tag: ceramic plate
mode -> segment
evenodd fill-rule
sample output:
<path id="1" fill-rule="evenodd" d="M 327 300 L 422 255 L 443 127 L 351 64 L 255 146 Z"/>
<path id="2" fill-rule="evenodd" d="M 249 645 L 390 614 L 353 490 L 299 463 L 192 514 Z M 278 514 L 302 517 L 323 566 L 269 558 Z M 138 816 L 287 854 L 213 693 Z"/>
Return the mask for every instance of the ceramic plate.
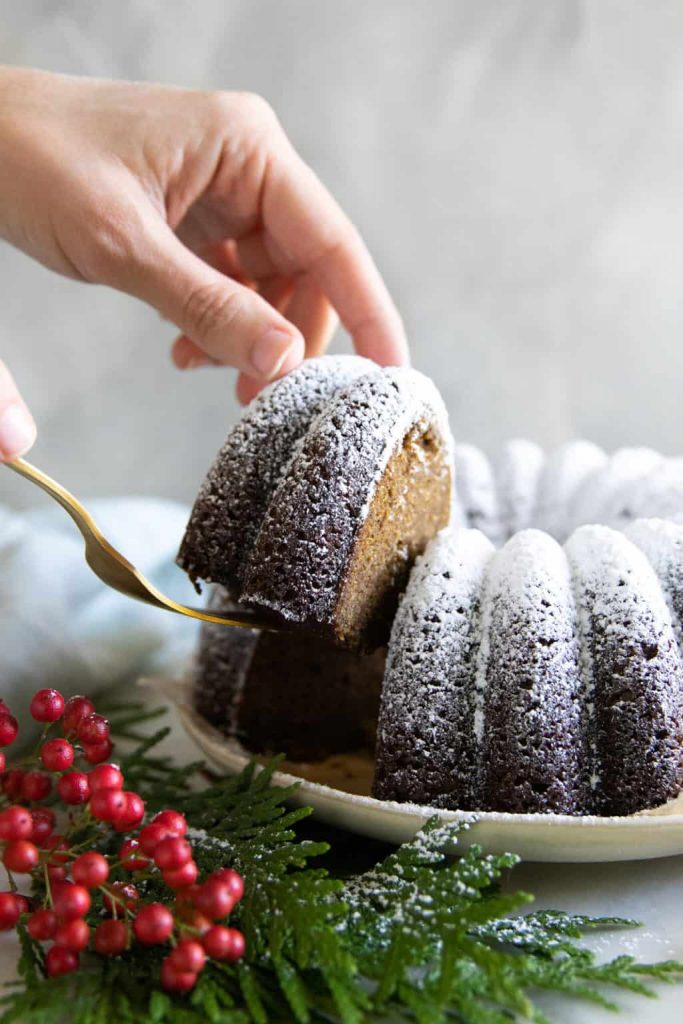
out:
<path id="1" fill-rule="evenodd" d="M 683 853 L 683 798 L 679 797 L 665 807 L 627 817 L 576 817 L 554 814 L 518 814 L 494 812 L 477 812 L 472 827 L 458 838 L 459 851 L 476 842 L 488 853 L 515 852 L 525 860 L 547 862 L 588 862 L 650 859 Z M 284 764 L 286 770 L 274 773 L 273 782 L 281 786 L 300 785 L 290 799 L 293 805 L 311 806 L 319 819 L 334 826 L 376 839 L 398 844 L 407 840 L 431 817 L 437 815 L 443 822 L 472 820 L 472 812 L 443 811 L 428 807 L 377 800 L 367 794 L 371 769 L 370 761 L 358 756 L 333 758 L 323 766 Z M 226 738 L 194 711 L 189 701 L 186 682 L 146 680 L 145 684 L 159 690 L 174 703 L 183 726 L 213 765 L 232 773 L 241 771 L 253 756 L 236 741 Z"/>

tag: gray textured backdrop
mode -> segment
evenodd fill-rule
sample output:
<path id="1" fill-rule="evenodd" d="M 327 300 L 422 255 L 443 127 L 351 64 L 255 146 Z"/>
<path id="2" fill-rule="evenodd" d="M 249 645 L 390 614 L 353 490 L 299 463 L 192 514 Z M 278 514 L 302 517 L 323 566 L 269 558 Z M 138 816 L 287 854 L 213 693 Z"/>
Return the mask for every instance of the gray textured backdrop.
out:
<path id="1" fill-rule="evenodd" d="M 0 60 L 92 75 L 164 80 L 181 84 L 255 90 L 269 98 L 296 145 L 338 196 L 364 233 L 402 309 L 417 366 L 436 376 L 447 398 L 456 435 L 492 447 L 509 434 L 528 435 L 548 445 L 580 433 L 606 444 L 647 442 L 671 453 L 679 449 L 682 422 L 683 134 L 683 5 L 676 2 L 537 0 L 368 0 L 181 0 L 0 2 Z M 0 246 L 0 353 L 13 368 L 41 426 L 35 460 L 82 493 L 139 492 L 189 498 L 236 412 L 230 370 L 179 375 L 167 359 L 172 330 L 132 299 L 58 279 L 5 246 Z M 1 474 L 0 498 L 19 504 L 35 500 L 25 484 Z"/>

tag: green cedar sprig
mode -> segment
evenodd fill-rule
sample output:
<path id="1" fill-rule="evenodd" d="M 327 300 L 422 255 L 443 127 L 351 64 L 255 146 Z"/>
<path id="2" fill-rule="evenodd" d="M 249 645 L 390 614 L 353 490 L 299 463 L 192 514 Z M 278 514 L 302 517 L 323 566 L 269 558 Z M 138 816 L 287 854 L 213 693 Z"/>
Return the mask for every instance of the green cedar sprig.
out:
<path id="1" fill-rule="evenodd" d="M 29 1021 L 33 1024 L 177 1024 L 340 1021 L 351 1024 L 389 1019 L 427 1024 L 457 1020 L 469 1024 L 508 1024 L 512 1020 L 545 1020 L 533 1000 L 536 991 L 545 990 L 613 1007 L 608 991 L 628 990 L 652 996 L 651 981 L 681 981 L 683 963 L 641 964 L 624 955 L 602 965 L 580 941 L 584 933 L 597 929 L 634 927 L 635 922 L 614 918 L 594 918 L 547 911 L 518 914 L 533 898 L 525 892 L 503 893 L 499 879 L 517 863 L 515 855 L 486 856 L 474 845 L 456 861 L 442 853 L 464 828 L 430 821 L 413 840 L 353 877 L 328 872 L 318 864 L 330 844 L 304 835 L 310 809 L 287 809 L 289 791 L 271 785 L 277 759 L 261 772 L 252 764 L 237 777 L 207 779 L 200 765 L 178 768 L 156 750 L 168 730 L 146 731 L 160 713 L 129 707 L 107 710 L 117 733 L 133 747 L 121 760 L 128 786 L 142 793 L 152 811 L 167 805 L 180 806 L 190 822 L 193 845 L 202 874 L 230 862 L 245 876 L 246 893 L 232 919 L 247 937 L 247 957 L 235 966 L 210 962 L 190 996 L 173 998 L 159 989 L 157 981 L 162 950 L 137 947 L 114 961 L 91 955 L 77 974 L 46 981 L 42 974 L 42 950 L 22 929 L 19 977 L 0 1000 L 0 1024 Z M 148 892 L 165 899 L 168 893 L 150 883 Z"/>

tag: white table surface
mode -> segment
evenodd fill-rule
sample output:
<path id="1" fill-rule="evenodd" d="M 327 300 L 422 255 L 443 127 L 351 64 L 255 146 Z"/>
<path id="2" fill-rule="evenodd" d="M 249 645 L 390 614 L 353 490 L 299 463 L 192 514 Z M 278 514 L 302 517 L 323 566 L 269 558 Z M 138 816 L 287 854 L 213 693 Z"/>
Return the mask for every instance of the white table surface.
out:
<path id="1" fill-rule="evenodd" d="M 510 876 L 506 886 L 527 890 L 536 894 L 538 908 L 559 909 L 577 913 L 616 915 L 640 920 L 644 926 L 639 929 L 594 936 L 591 944 L 605 959 L 625 952 L 642 960 L 683 959 L 683 856 L 651 861 L 591 865 L 522 864 Z M 683 984 L 658 986 L 658 999 L 651 1000 L 622 993 L 612 994 L 624 1011 L 618 1016 L 585 1003 L 541 995 L 537 999 L 550 1019 L 558 1024 L 606 1024 L 621 1021 L 625 1024 L 680 1024 L 682 1019 L 683 989 Z M 166 750 L 181 761 L 196 759 L 200 754 L 173 718 L 173 733 L 166 742 Z M 12 934 L 1 934 L 0 939 L 0 985 L 13 977 L 16 958 L 16 944 Z"/>

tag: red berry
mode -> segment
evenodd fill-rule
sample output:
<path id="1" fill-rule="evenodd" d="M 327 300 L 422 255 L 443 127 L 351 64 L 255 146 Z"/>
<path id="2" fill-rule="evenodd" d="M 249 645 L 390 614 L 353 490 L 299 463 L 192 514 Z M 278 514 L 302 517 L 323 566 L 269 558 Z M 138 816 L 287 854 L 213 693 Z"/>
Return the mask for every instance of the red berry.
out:
<path id="1" fill-rule="evenodd" d="M 42 746 L 40 753 L 40 757 L 43 764 L 49 771 L 62 772 L 70 768 L 74 760 L 75 752 L 73 746 L 66 740 L 62 738 L 55 738 L 45 742 Z"/>
<path id="2" fill-rule="evenodd" d="M 29 913 L 35 903 L 34 899 L 30 899 L 22 894 L 15 893 L 15 899 L 17 900 L 20 907 L 20 914 Z"/>
<path id="3" fill-rule="evenodd" d="M 32 938 L 37 941 L 46 941 L 53 938 L 58 925 L 58 920 L 56 914 L 51 909 L 39 909 L 32 914 L 27 923 L 27 929 Z"/>
<path id="4" fill-rule="evenodd" d="M 10 745 L 16 738 L 18 734 L 19 728 L 17 720 L 11 714 L 3 713 L 0 716 L 0 746 L 3 747 Z"/>
<path id="5" fill-rule="evenodd" d="M 94 793 L 103 789 L 122 789 L 124 782 L 123 775 L 117 765 L 109 763 L 99 764 L 90 771 L 89 775 L 91 791 Z"/>
<path id="6" fill-rule="evenodd" d="M 22 911 L 21 905 L 14 894 L 10 892 L 0 892 L 0 931 L 5 931 L 10 930 L 16 926 Z"/>
<path id="7" fill-rule="evenodd" d="M 77 954 L 61 946 L 54 945 L 47 951 L 45 962 L 45 966 L 48 977 L 54 977 L 70 973 L 76 970 L 79 965 L 79 958 Z"/>
<path id="8" fill-rule="evenodd" d="M 31 810 L 32 826 L 32 830 L 29 838 L 40 847 L 43 847 L 46 841 L 51 834 L 54 827 L 55 817 L 51 809 L 46 807 L 39 807 Z"/>
<path id="9" fill-rule="evenodd" d="M 228 886 L 217 879 L 208 879 L 200 888 L 195 898 L 195 907 L 203 914 L 212 920 L 220 919 L 229 915 L 235 904 L 235 900 Z"/>
<path id="10" fill-rule="evenodd" d="M 78 884 L 90 889 L 99 887 L 107 880 L 109 873 L 109 865 L 107 860 L 101 853 L 90 851 L 78 856 L 73 863 L 71 872 L 73 880 Z"/>
<path id="11" fill-rule="evenodd" d="M 67 921 L 82 917 L 87 913 L 91 905 L 91 898 L 88 890 L 84 886 L 66 882 L 60 882 L 52 887 L 53 905 L 56 914 L 63 921 Z"/>
<path id="12" fill-rule="evenodd" d="M 27 771 L 23 778 L 21 786 L 21 795 L 22 799 L 28 802 L 39 802 L 47 797 L 51 790 L 52 786 L 52 782 L 49 776 L 42 772 L 38 771 Z"/>
<path id="13" fill-rule="evenodd" d="M 212 922 L 193 907 L 189 906 L 183 906 L 179 911 L 179 916 L 184 923 L 189 927 L 193 929 L 202 937 L 212 926 Z"/>
<path id="14" fill-rule="evenodd" d="M 65 705 L 63 717 L 63 728 L 66 733 L 75 733 L 79 722 L 93 713 L 95 709 L 93 703 L 86 697 L 81 695 L 77 695 L 70 698 Z"/>
<path id="15" fill-rule="evenodd" d="M 61 866 L 67 864 L 70 859 L 68 854 L 69 846 L 64 836 L 60 834 L 52 833 L 44 843 L 44 848 L 52 852 L 48 860 L 48 865 L 57 866 Z"/>
<path id="16" fill-rule="evenodd" d="M 178 972 L 171 963 L 168 957 L 163 960 L 160 973 L 160 978 L 162 986 L 166 991 L 181 993 L 189 992 L 196 983 L 197 978 L 195 973 L 189 972 Z"/>
<path id="17" fill-rule="evenodd" d="M 152 824 L 159 824 L 164 826 L 170 834 L 182 837 L 187 833 L 187 822 L 182 814 L 174 810 L 164 810 L 157 813 L 152 820 Z"/>
<path id="18" fill-rule="evenodd" d="M 202 937 L 202 943 L 208 956 L 214 959 L 222 961 L 235 962 L 243 956 L 245 949 L 245 940 L 243 934 L 236 929 L 214 924 Z"/>
<path id="19" fill-rule="evenodd" d="M 66 880 L 67 876 L 66 868 L 58 865 L 48 864 L 47 869 L 47 873 L 51 884 Z"/>
<path id="20" fill-rule="evenodd" d="M 123 912 L 124 908 L 130 911 L 135 910 L 139 897 L 138 891 L 135 886 L 129 883 L 118 881 L 110 885 L 110 892 L 105 893 L 103 900 L 104 908 L 108 913 L 113 914 L 115 909 L 117 917 Z"/>
<path id="21" fill-rule="evenodd" d="M 174 921 L 172 913 L 162 903 L 152 903 L 144 906 L 139 910 L 133 924 L 133 929 L 136 937 L 141 943 L 150 945 L 162 943 L 167 940 L 173 931 Z"/>
<path id="22" fill-rule="evenodd" d="M 21 787 L 25 771 L 17 768 L 11 768 L 3 776 L 1 783 L 2 792 L 11 799 L 15 799 L 19 797 L 21 792 Z"/>
<path id="23" fill-rule="evenodd" d="M 141 854 L 141 849 L 138 840 L 134 839 L 127 839 L 121 846 L 119 852 L 119 856 L 123 866 L 127 870 L 132 872 L 146 869 L 152 865 L 151 859 Z"/>
<path id="24" fill-rule="evenodd" d="M 165 826 L 153 823 L 145 826 L 139 833 L 139 842 L 143 852 L 150 856 L 153 856 L 156 848 L 162 840 L 171 837 L 171 834 Z"/>
<path id="25" fill-rule="evenodd" d="M 76 771 L 66 773 L 60 777 L 57 783 L 57 791 L 60 798 L 63 802 L 69 805 L 78 805 L 86 803 L 90 797 L 90 781 L 87 773 Z"/>
<path id="26" fill-rule="evenodd" d="M 61 716 L 65 707 L 65 702 L 63 697 L 57 690 L 50 688 L 45 688 L 37 691 L 31 700 L 29 709 L 31 715 L 36 721 L 48 723 L 57 721 Z"/>
<path id="27" fill-rule="evenodd" d="M 88 925 L 82 918 L 78 918 L 61 923 L 55 932 L 54 937 L 55 945 L 70 950 L 76 954 L 82 951 L 88 946 L 90 935 L 90 930 Z"/>
<path id="28" fill-rule="evenodd" d="M 0 751 L 0 772 L 4 772 L 6 767 L 6 757 L 4 752 Z"/>
<path id="29" fill-rule="evenodd" d="M 101 922 L 97 927 L 94 936 L 94 948 L 99 954 L 110 956 L 116 955 L 124 951 L 128 943 L 128 930 L 125 922 L 119 919 L 110 919 Z"/>
<path id="30" fill-rule="evenodd" d="M 200 886 L 194 883 L 182 887 L 176 894 L 176 904 L 180 907 L 193 907 L 195 897 L 199 890 Z"/>
<path id="31" fill-rule="evenodd" d="M 142 822 L 145 812 L 145 804 L 141 797 L 136 793 L 125 790 L 123 794 L 126 799 L 126 804 L 124 809 L 117 817 L 113 823 L 115 829 L 119 832 L 125 832 L 137 827 Z"/>
<path id="32" fill-rule="evenodd" d="M 197 974 L 204 968 L 206 960 L 205 948 L 195 939 L 181 939 L 167 958 L 175 970 L 179 972 L 189 972 Z"/>
<path id="33" fill-rule="evenodd" d="M 31 842 L 25 839 L 19 839 L 7 842 L 2 857 L 2 861 L 8 871 L 26 874 L 30 873 L 38 864 L 40 857 L 38 848 Z"/>
<path id="34" fill-rule="evenodd" d="M 115 789 L 102 789 L 92 794 L 90 802 L 90 810 L 93 816 L 101 821 L 113 822 L 126 810 L 127 802 L 125 795 L 121 790 Z"/>
<path id="35" fill-rule="evenodd" d="M 31 812 L 26 808 L 19 806 L 10 806 L 0 813 L 0 841 L 10 840 L 27 839 L 32 836 L 33 826 L 33 820 Z"/>
<path id="36" fill-rule="evenodd" d="M 110 733 L 110 726 L 108 720 L 101 715 L 93 713 L 82 719 L 78 724 L 76 731 L 77 736 L 81 743 L 89 745 L 99 744 L 109 739 Z"/>
<path id="37" fill-rule="evenodd" d="M 241 875 L 232 868 L 223 868 L 211 874 L 208 880 L 215 879 L 228 886 L 236 904 L 242 899 L 244 891 L 244 883 Z"/>
<path id="38" fill-rule="evenodd" d="M 170 836 L 161 840 L 156 846 L 154 852 L 154 861 L 161 870 L 175 870 L 182 867 L 192 859 L 192 848 L 187 841 L 177 836 Z"/>
<path id="39" fill-rule="evenodd" d="M 198 868 L 194 860 L 190 860 L 181 867 L 173 870 L 164 870 L 162 873 L 165 883 L 173 890 L 181 890 L 193 885 L 198 877 Z"/>
<path id="40" fill-rule="evenodd" d="M 91 744 L 83 744 L 83 756 L 88 763 L 95 765 L 99 764 L 108 760 L 112 753 L 113 749 L 113 743 L 107 739 L 101 743 Z"/>

